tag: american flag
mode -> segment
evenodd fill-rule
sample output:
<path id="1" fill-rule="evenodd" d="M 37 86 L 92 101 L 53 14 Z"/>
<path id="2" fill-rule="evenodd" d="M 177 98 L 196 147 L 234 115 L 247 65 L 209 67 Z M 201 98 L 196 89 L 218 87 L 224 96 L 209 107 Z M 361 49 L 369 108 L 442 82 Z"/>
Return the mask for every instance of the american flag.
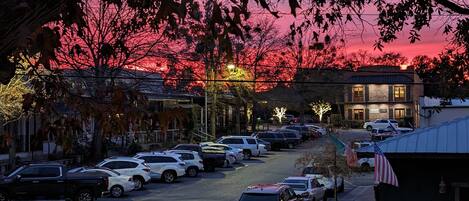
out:
<path id="1" fill-rule="evenodd" d="M 357 165 L 357 155 L 355 151 L 351 149 L 351 146 L 346 146 L 345 148 L 345 152 L 346 156 L 347 164 L 349 167 L 356 167 Z"/>
<path id="2" fill-rule="evenodd" d="M 396 176 L 391 166 L 391 165 L 384 155 L 379 147 L 375 144 L 374 145 L 375 155 L 374 159 L 375 167 L 374 169 L 375 183 L 379 184 L 380 183 L 384 183 L 392 185 L 398 187 L 398 181 Z"/>

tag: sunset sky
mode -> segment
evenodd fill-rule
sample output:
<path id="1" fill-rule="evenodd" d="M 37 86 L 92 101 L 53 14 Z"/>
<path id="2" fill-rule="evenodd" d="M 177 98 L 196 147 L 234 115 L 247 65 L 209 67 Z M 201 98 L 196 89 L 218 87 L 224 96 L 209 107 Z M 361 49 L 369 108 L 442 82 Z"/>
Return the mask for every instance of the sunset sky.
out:
<path id="1" fill-rule="evenodd" d="M 424 29 L 420 32 L 421 36 L 421 41 L 411 44 L 408 39 L 408 29 L 398 34 L 398 40 L 395 41 L 389 44 L 385 44 L 383 51 L 386 52 L 397 52 L 401 53 L 410 59 L 418 55 L 436 56 L 448 46 L 448 36 L 444 35 L 442 25 L 446 24 L 449 17 L 447 16 L 437 16 L 436 13 L 433 17 L 430 27 Z M 382 52 L 373 48 L 374 41 L 378 38 L 378 28 L 366 24 L 362 34 L 362 26 L 356 27 L 352 24 L 350 24 L 346 29 L 346 49 L 347 53 L 351 53 L 361 49 L 366 50 L 374 54 L 381 54 Z M 289 29 L 290 24 L 295 21 L 294 17 L 288 14 L 290 8 L 286 5 L 280 5 L 278 9 L 282 14 L 279 19 L 276 20 L 276 23 L 280 29 L 286 33 Z M 370 7 L 365 9 L 363 18 L 372 24 L 376 24 L 376 20 L 375 20 L 377 12 L 374 8 Z M 264 14 L 264 16 L 268 16 L 270 14 Z"/>

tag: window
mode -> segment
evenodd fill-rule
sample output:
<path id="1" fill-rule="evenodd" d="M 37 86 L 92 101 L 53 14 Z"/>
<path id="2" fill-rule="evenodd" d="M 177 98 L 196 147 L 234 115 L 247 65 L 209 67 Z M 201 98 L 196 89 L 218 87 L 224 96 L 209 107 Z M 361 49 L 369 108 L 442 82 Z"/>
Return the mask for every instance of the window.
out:
<path id="1" fill-rule="evenodd" d="M 242 139 L 230 138 L 232 139 L 225 139 L 221 142 L 224 144 L 244 144 Z"/>
<path id="2" fill-rule="evenodd" d="M 178 153 L 181 155 L 180 159 L 183 160 L 194 160 L 194 156 L 193 154 L 185 153 Z"/>
<path id="3" fill-rule="evenodd" d="M 364 101 L 364 87 L 362 86 L 356 86 L 352 88 L 353 96 L 353 101 Z"/>
<path id="4" fill-rule="evenodd" d="M 405 109 L 403 108 L 398 108 L 394 109 L 394 118 L 397 119 L 403 119 L 405 116 Z"/>
<path id="5" fill-rule="evenodd" d="M 406 90 L 405 86 L 394 86 L 394 101 L 404 101 L 405 99 Z"/>
<path id="6" fill-rule="evenodd" d="M 111 169 L 119 169 L 119 162 L 117 161 L 113 161 L 111 162 L 105 163 L 105 164 L 101 166 L 104 167 Z"/>
<path id="7" fill-rule="evenodd" d="M 354 108 L 353 113 L 354 120 L 364 120 L 364 109 L 355 109 Z"/>
<path id="8" fill-rule="evenodd" d="M 60 175 L 60 168 L 56 167 L 28 167 L 30 168 L 26 168 L 19 173 L 23 178 L 29 178 L 48 177 L 59 177 Z"/>
<path id="9" fill-rule="evenodd" d="M 256 140 L 254 139 L 246 139 L 247 143 L 250 144 L 257 144 Z"/>
<path id="10" fill-rule="evenodd" d="M 157 159 L 162 162 L 160 163 L 173 163 L 177 162 L 177 160 L 171 157 L 156 157 L 160 159 Z"/>

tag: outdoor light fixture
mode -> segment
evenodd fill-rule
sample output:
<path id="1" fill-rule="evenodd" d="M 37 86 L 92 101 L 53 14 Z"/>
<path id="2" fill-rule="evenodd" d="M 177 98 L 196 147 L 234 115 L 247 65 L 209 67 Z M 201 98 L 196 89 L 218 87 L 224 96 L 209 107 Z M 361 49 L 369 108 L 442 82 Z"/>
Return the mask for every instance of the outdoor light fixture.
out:
<path id="1" fill-rule="evenodd" d="M 446 184 L 443 179 L 443 177 L 441 177 L 441 180 L 439 186 L 439 193 L 441 194 L 445 194 L 446 192 Z"/>
<path id="2" fill-rule="evenodd" d="M 400 67 L 401 70 L 407 70 L 408 66 L 408 64 L 401 64 Z"/>
<path id="3" fill-rule="evenodd" d="M 230 71 L 231 70 L 235 69 L 235 65 L 230 63 L 230 64 L 227 65 L 227 67 Z"/>

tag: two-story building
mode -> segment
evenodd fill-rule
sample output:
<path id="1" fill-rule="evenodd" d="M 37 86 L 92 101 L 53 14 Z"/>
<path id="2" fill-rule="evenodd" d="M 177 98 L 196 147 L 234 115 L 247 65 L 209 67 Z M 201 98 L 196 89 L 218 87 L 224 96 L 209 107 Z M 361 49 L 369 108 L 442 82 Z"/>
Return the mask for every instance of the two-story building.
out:
<path id="1" fill-rule="evenodd" d="M 415 115 L 417 110 L 418 98 L 423 95 L 423 87 L 421 81 L 412 68 L 402 69 L 398 66 L 369 66 L 359 68 L 358 70 L 346 73 L 345 78 L 346 83 L 344 96 L 344 115 L 346 120 L 362 122 L 380 119 L 390 119 L 403 120 L 407 117 L 412 117 L 413 122 L 418 122 L 418 115 Z"/>

